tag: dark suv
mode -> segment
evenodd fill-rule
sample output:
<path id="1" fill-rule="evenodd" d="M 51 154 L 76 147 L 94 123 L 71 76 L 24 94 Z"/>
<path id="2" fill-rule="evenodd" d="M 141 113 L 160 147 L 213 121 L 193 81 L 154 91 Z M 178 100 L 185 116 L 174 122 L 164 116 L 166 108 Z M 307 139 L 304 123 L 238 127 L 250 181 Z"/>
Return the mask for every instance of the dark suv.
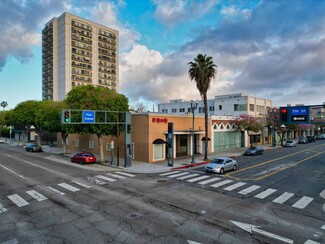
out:
<path id="1" fill-rule="evenodd" d="M 310 142 L 315 142 L 315 137 L 313 136 L 306 136 L 306 137 L 309 143 Z"/>

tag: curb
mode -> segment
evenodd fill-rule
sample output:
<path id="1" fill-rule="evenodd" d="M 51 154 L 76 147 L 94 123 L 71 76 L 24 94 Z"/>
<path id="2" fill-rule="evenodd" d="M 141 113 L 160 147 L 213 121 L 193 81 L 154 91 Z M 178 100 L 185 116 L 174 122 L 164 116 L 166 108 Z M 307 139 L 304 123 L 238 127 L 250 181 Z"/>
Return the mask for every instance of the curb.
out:
<path id="1" fill-rule="evenodd" d="M 187 165 L 176 167 L 171 169 L 171 170 L 175 170 L 189 168 L 193 167 L 198 166 L 209 163 L 210 162 L 202 162 L 198 163 L 188 164 Z"/>

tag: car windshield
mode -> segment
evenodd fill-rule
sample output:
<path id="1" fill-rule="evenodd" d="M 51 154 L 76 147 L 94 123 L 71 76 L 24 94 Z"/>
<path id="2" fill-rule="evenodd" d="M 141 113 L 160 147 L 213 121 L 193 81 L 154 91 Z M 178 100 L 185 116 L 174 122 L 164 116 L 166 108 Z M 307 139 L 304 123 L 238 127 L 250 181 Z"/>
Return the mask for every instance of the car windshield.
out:
<path id="1" fill-rule="evenodd" d="M 89 157 L 93 156 L 93 155 L 89 153 L 90 154 L 84 154 L 84 156 Z"/>
<path id="2" fill-rule="evenodd" d="M 223 164 L 224 163 L 224 159 L 214 159 L 214 160 L 210 162 L 213 164 Z"/>
<path id="3" fill-rule="evenodd" d="M 258 148 L 256 147 L 251 147 L 247 150 L 256 150 Z"/>
<path id="4" fill-rule="evenodd" d="M 293 143 L 293 141 L 287 141 L 287 143 Z"/>

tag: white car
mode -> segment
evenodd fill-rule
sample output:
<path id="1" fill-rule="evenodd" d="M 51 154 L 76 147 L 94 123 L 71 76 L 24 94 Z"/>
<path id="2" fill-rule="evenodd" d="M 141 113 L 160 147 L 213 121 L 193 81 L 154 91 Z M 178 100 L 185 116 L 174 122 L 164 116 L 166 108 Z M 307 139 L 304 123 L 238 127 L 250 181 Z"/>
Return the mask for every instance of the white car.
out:
<path id="1" fill-rule="evenodd" d="M 214 158 L 210 163 L 206 165 L 206 172 L 210 172 L 223 174 L 226 171 L 232 170 L 236 170 L 237 168 L 237 161 L 231 158 L 221 157 L 216 157 L 218 158 Z"/>
<path id="2" fill-rule="evenodd" d="M 284 144 L 283 146 L 286 147 L 296 147 L 297 142 L 293 140 L 287 140 Z"/>
<path id="3" fill-rule="evenodd" d="M 0 138 L 0 143 L 4 143 L 5 142 L 1 139 Z"/>

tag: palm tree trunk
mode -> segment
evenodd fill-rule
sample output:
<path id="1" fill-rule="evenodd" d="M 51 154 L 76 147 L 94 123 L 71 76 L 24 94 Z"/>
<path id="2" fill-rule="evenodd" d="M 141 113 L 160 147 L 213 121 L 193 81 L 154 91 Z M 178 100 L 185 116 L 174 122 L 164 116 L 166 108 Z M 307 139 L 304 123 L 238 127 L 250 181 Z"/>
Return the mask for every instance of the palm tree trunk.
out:
<path id="1" fill-rule="evenodd" d="M 68 136 L 69 135 L 63 132 L 61 132 L 61 136 L 63 143 L 63 154 L 67 154 L 67 147 L 66 140 Z"/>
<path id="2" fill-rule="evenodd" d="M 105 163 L 104 154 L 103 145 L 102 136 L 100 135 L 96 135 L 98 136 L 98 140 L 100 155 L 100 161 L 101 163 Z"/>
<path id="3" fill-rule="evenodd" d="M 205 92 L 203 96 L 204 102 L 205 119 L 205 145 L 204 160 L 208 160 L 208 110 L 207 99 L 207 95 Z"/>

